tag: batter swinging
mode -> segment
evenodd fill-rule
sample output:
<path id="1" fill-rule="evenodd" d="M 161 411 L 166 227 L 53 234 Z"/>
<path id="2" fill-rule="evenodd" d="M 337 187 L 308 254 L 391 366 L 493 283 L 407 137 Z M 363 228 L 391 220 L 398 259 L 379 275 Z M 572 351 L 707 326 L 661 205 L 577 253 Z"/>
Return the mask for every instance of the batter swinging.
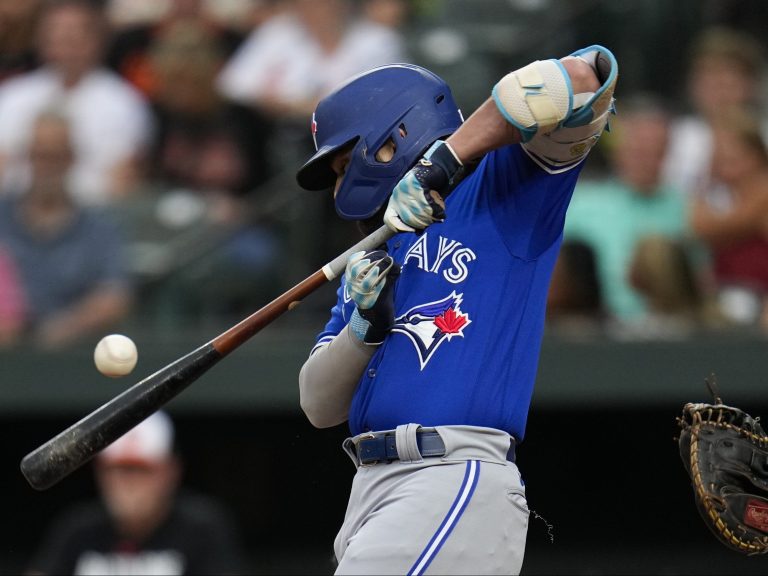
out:
<path id="1" fill-rule="evenodd" d="M 398 233 L 378 250 L 351 256 L 330 317 L 299 376 L 302 409 L 316 427 L 329 427 L 348 420 L 352 436 L 342 446 L 357 467 L 345 519 L 334 544 L 339 574 L 519 574 L 523 559 L 529 514 L 524 486 L 515 461 L 515 445 L 523 439 L 539 355 L 549 278 L 560 246 L 565 215 L 584 158 L 600 136 L 612 111 L 618 63 L 604 47 L 592 46 L 561 59 L 537 61 L 500 79 L 488 100 L 464 122 L 448 87 L 437 75 L 417 66 L 404 64 L 379 67 L 351 79 L 319 103 L 312 124 L 317 151 L 296 175 L 301 187 L 313 190 L 334 188 L 335 207 L 342 218 L 360 221 L 366 231 L 385 223 Z"/>

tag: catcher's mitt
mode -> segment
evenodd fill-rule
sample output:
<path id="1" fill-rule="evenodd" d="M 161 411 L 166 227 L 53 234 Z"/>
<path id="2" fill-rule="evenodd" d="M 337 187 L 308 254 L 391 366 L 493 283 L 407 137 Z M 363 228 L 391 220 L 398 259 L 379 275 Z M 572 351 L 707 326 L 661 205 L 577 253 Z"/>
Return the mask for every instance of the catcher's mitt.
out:
<path id="1" fill-rule="evenodd" d="M 692 481 L 696 505 L 706 524 L 724 545 L 744 554 L 755 555 L 768 553 L 768 439 L 757 418 L 752 418 L 740 409 L 724 405 L 716 392 L 714 380 L 706 380 L 714 399 L 714 404 L 688 403 L 683 407 L 682 416 L 677 419 L 681 430 L 678 443 L 682 461 Z"/>

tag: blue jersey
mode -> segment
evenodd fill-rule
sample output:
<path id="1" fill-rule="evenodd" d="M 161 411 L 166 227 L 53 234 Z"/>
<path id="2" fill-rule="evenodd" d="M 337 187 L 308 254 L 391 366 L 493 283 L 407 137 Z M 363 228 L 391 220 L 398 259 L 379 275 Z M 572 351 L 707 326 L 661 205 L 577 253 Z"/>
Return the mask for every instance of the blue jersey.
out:
<path id="1" fill-rule="evenodd" d="M 491 151 L 446 199 L 446 222 L 432 224 L 422 234 L 400 233 L 388 241 L 388 251 L 403 269 L 394 286 L 395 326 L 373 355 L 356 388 L 349 413 L 349 426 L 353 436 L 366 431 L 393 429 L 401 424 L 416 423 L 426 426 L 471 425 L 502 429 L 522 441 L 533 390 L 544 326 L 545 308 L 550 277 L 561 244 L 565 215 L 582 164 L 560 174 L 550 174 L 534 162 L 518 144 Z M 331 318 L 318 338 L 318 345 L 335 337 L 349 321 L 354 308 L 342 281 Z"/>

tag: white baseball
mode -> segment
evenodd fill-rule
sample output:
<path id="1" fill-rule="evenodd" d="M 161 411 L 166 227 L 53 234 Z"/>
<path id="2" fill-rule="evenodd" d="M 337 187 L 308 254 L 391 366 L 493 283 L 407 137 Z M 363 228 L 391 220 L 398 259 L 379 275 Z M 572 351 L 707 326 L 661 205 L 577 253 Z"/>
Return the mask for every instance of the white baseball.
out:
<path id="1" fill-rule="evenodd" d="M 137 349 L 135 344 L 131 339 L 126 336 L 118 334 L 111 334 L 101 339 L 94 350 L 94 361 L 97 368 L 104 375 L 114 378 L 124 376 L 130 373 L 136 365 L 138 357 Z"/>

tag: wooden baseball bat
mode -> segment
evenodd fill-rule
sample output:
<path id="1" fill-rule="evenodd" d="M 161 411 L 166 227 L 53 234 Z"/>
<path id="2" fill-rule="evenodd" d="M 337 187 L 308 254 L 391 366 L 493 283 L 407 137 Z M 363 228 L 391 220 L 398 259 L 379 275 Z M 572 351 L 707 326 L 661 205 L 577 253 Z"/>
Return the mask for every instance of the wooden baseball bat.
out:
<path id="1" fill-rule="evenodd" d="M 385 243 L 395 233 L 385 226 L 381 227 L 329 262 L 310 276 L 269 303 L 210 341 L 135 384 L 130 388 L 95 410 L 24 457 L 20 465 L 21 471 L 31 486 L 38 490 L 48 489 L 91 459 L 100 451 L 159 409 L 226 356 L 283 313 L 295 307 L 301 300 L 327 282 L 337 278 L 345 269 L 348 258 L 354 252 L 372 250 Z"/>

